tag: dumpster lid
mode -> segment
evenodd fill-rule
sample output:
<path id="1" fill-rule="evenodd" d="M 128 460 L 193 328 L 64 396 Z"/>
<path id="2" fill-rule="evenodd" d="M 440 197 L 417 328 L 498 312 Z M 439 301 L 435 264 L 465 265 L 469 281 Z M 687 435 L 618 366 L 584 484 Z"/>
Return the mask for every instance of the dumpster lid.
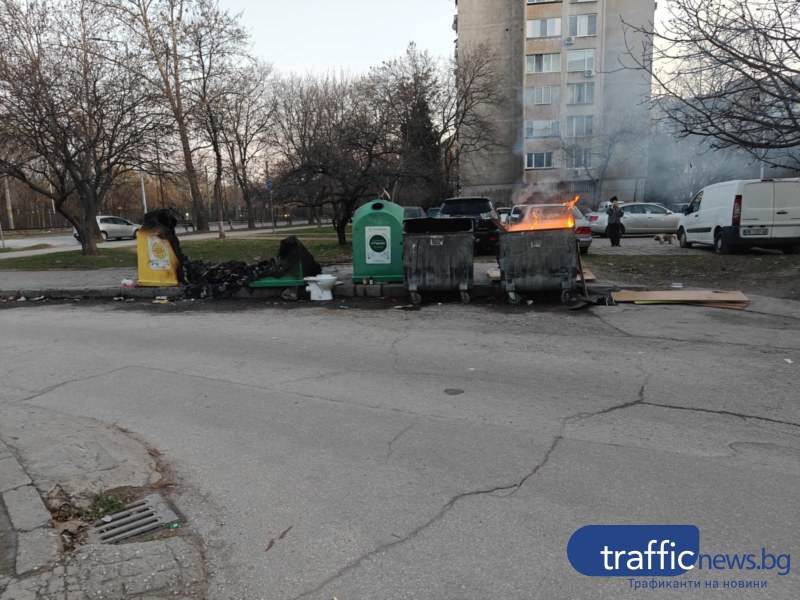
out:
<path id="1" fill-rule="evenodd" d="M 406 219 L 403 224 L 405 233 L 412 234 L 433 234 L 448 233 L 469 232 L 473 232 L 473 220 L 470 218 L 453 218 L 431 217 Z"/>

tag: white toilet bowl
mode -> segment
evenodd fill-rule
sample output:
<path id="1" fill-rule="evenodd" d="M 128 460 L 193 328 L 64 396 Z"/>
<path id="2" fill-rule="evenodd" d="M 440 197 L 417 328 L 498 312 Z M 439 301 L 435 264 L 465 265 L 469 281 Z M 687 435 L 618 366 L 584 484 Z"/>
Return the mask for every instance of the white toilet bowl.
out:
<path id="1" fill-rule="evenodd" d="M 306 291 L 310 293 L 310 300 L 333 300 L 332 289 L 338 280 L 335 276 L 327 274 L 321 274 L 313 277 L 305 277 L 304 279 L 308 284 Z"/>

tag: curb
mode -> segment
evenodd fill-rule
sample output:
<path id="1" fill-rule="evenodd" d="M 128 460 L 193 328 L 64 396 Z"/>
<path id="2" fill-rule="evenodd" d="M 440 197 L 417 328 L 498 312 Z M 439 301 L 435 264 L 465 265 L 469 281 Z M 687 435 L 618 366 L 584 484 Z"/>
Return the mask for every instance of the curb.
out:
<path id="1" fill-rule="evenodd" d="M 201 544 L 192 532 L 121 544 L 86 543 L 69 551 L 62 542 L 60 530 L 48 508 L 46 490 L 61 488 L 78 507 L 82 498 L 119 487 L 143 487 L 157 482 L 153 459 L 148 449 L 134 438 L 100 422 L 53 413 L 30 405 L 0 405 L 0 528 L 3 543 L 0 568 L 0 600 L 70 600 L 74 598 L 114 598 L 139 597 L 152 599 L 204 597 L 206 575 Z M 81 467 L 68 475 L 58 466 L 62 463 Z M 71 433 L 61 439 L 57 432 L 66 427 Z"/>
<path id="2" fill-rule="evenodd" d="M 156 288 L 146 287 L 123 288 L 119 287 L 101 287 L 66 289 L 32 289 L 0 290 L 0 301 L 34 302 L 46 299 L 51 300 L 99 300 L 130 299 L 153 300 L 160 298 L 168 300 L 179 300 L 184 296 L 181 286 Z M 409 300 L 410 294 L 403 283 L 394 283 L 360 284 L 344 283 L 335 287 L 332 291 L 334 298 L 384 298 L 398 300 Z M 503 298 L 505 293 L 499 281 L 490 283 L 476 283 L 467 291 L 472 298 Z M 286 288 L 242 288 L 233 297 L 242 299 L 279 298 Z M 427 292 L 420 292 L 424 299 L 426 295 L 459 297 L 459 290 Z M 593 289 L 608 289 L 620 287 L 612 283 L 597 281 L 590 284 Z M 304 287 L 298 286 L 299 298 L 308 299 Z M 644 289 L 639 285 L 629 285 L 625 289 Z M 556 290 L 550 294 L 559 294 Z"/>
<path id="3" fill-rule="evenodd" d="M 52 528 L 48 531 L 51 520 L 51 516 L 28 474 L 4 442 L 0 441 L 0 493 L 16 538 L 16 556 L 14 569 L 17 576 L 23 576 L 55 564 L 59 559 L 61 552 L 61 546 Z"/>

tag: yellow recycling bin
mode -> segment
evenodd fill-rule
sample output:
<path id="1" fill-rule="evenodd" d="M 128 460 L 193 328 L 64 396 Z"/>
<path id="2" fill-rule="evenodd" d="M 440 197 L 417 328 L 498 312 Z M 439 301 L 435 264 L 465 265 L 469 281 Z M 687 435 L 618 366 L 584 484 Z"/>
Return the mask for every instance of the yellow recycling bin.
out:
<path id="1" fill-rule="evenodd" d="M 138 282 L 138 286 L 153 287 L 169 287 L 178 285 L 177 271 L 179 263 L 174 251 L 169 241 L 161 236 L 159 232 L 154 230 L 146 230 L 142 228 L 137 234 Z"/>

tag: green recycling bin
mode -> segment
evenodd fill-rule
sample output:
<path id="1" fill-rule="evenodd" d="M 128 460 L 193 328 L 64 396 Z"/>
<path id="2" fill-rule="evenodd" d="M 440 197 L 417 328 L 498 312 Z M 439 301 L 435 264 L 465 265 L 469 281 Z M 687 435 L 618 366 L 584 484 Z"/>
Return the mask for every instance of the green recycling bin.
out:
<path id="1" fill-rule="evenodd" d="M 378 283 L 403 282 L 403 220 L 404 210 L 402 206 L 389 201 L 378 199 L 365 204 L 357 209 L 353 217 L 353 283 L 371 282 Z"/>

